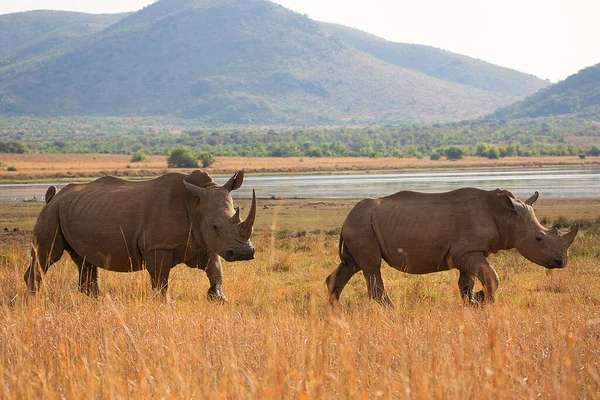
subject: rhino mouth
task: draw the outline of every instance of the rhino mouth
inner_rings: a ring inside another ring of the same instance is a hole
[[[567,265],[566,264],[561,258],[553,258],[548,264],[546,267],[549,269],[554,269],[563,268]]]
[[[224,259],[229,262],[240,261],[251,260],[255,258],[254,256],[255,250],[254,248],[251,248],[246,251],[227,250],[223,256]]]

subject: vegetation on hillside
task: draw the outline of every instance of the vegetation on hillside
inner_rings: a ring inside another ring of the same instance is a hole
[[[532,118],[556,115],[574,114],[580,117],[600,120],[600,63],[584,69],[562,81],[538,92],[524,100],[498,110],[492,114],[491,118]]]
[[[519,99],[532,94],[550,83],[534,76],[491,64],[477,59],[428,46],[392,42],[362,31],[341,25],[326,23],[321,23],[323,29],[353,47],[368,54],[400,67],[415,70],[442,80],[450,81]]]

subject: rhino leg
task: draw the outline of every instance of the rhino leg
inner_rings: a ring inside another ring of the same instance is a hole
[[[146,253],[146,268],[150,276],[152,287],[155,291],[159,291],[164,299],[167,300],[168,281],[170,270],[173,266],[173,255],[171,251],[165,251],[157,250]]]
[[[360,270],[354,261],[350,262],[342,261],[339,265],[326,279],[326,284],[328,288],[329,296],[329,300],[332,305],[339,300],[342,291],[349,280],[353,276]]]
[[[220,301],[227,302],[228,300],[225,294],[223,293],[222,288],[223,275],[221,259],[218,255],[211,252],[209,252],[209,257],[206,266],[206,273],[210,283],[210,288],[208,289],[207,298],[213,301]]]
[[[34,230],[34,241],[31,252],[31,260],[30,265],[24,275],[24,279],[30,291],[34,294],[38,290],[43,276],[47,271],[50,265],[56,262],[61,258],[66,246],[66,242],[58,226],[57,222],[54,229],[38,229],[37,224]]]
[[[461,256],[458,261],[457,267],[461,273],[461,277],[463,272],[475,276],[482,282],[483,290],[474,294],[473,299],[476,303],[494,302],[494,295],[499,285],[499,279],[497,273],[489,264],[483,253],[471,253]]]
[[[385,290],[382,278],[380,269],[376,269],[378,270],[374,272],[368,272],[363,269],[363,274],[367,282],[368,293],[370,297],[385,306],[394,307],[393,303],[387,294]]]
[[[85,262],[85,260],[73,251],[69,251],[69,254],[74,262],[78,265],[79,275],[78,286],[80,291],[85,294],[92,297],[97,298],[100,293],[98,282],[98,268],[95,266]]]
[[[462,299],[465,304],[473,305],[477,303],[473,295],[473,290],[475,283],[476,276],[466,272],[460,271],[460,275],[458,283],[460,293]]]

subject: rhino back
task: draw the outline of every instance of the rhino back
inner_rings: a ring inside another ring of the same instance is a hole
[[[70,186],[60,199],[59,209],[61,230],[70,247],[80,256],[95,265],[115,271],[128,271],[141,268],[142,253],[153,248],[175,248],[181,242],[185,243],[189,229],[189,224],[184,199],[183,174],[171,174],[150,181],[132,182],[110,177],[102,178],[90,183]]]
[[[489,247],[497,240],[497,231],[488,204],[488,192],[477,189],[466,188],[444,193],[423,193],[404,191],[381,199],[379,206],[373,210],[373,224],[380,242],[385,259],[391,266],[413,273],[428,273],[451,268],[447,262],[447,258],[473,251],[489,251]]]

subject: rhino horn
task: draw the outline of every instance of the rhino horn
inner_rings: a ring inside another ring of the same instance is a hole
[[[240,171],[236,171],[232,177],[223,185],[223,188],[229,191],[230,192],[239,188],[242,184],[244,175],[244,171],[242,170]]]
[[[252,232],[252,228],[255,220],[256,208],[256,201],[255,190],[253,190],[253,195],[251,208],[249,212],[248,216],[245,221],[241,223],[241,228],[240,228],[242,236],[249,238]]]
[[[539,195],[538,191],[535,191],[535,192],[531,197],[524,201],[525,203],[526,204],[531,205],[538,199]]]
[[[237,224],[241,223],[242,221],[240,217],[240,211],[239,207],[236,207],[235,209],[235,213],[231,218],[232,223]]]
[[[569,247],[571,246],[574,241],[580,227],[581,226],[578,222],[569,232],[561,237],[565,240]]]

